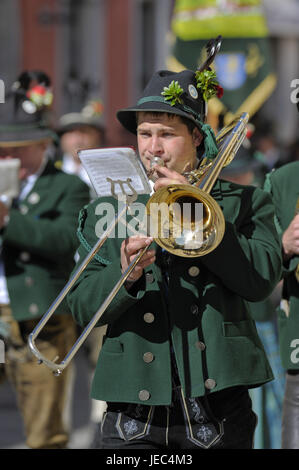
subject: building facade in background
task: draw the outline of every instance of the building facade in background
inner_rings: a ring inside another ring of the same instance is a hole
[[[171,20],[175,0],[0,0],[0,77],[7,87],[23,69],[41,69],[48,73],[52,79],[54,91],[53,123],[64,113],[80,110],[89,99],[97,98],[102,100],[104,107],[104,119],[107,129],[107,145],[130,145],[134,139],[120,127],[115,117],[116,110],[129,105],[135,101],[154,70],[164,68],[172,47]],[[298,127],[298,112],[290,100],[292,80],[299,77],[299,0],[286,0],[282,2],[274,0],[263,0],[267,20],[277,82],[276,89],[259,112],[266,119],[275,120],[279,139],[285,144],[295,140]],[[217,0],[224,8],[226,0]]]

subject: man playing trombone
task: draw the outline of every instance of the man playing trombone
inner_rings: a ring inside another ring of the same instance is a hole
[[[210,193],[220,206],[225,219],[224,237],[218,246],[202,256],[184,257],[165,250],[150,237],[133,236],[126,239],[108,238],[95,259],[89,263],[69,294],[68,301],[77,322],[82,325],[87,324],[133,259],[140,251],[150,246],[127,278],[124,284],[102,315],[98,325],[107,324],[107,333],[98,361],[92,388],[92,398],[107,401],[107,409],[101,424],[101,449],[156,449],[251,448],[256,421],[247,389],[258,386],[274,378],[247,307],[247,301],[258,301],[268,296],[277,283],[281,272],[280,246],[273,220],[273,207],[269,196],[258,188],[237,185],[217,179]],[[138,152],[145,168],[154,176],[153,194],[171,185],[190,185],[186,169],[190,172],[198,166],[198,153],[204,148],[207,161],[216,160],[218,151],[213,132],[205,123],[207,99],[218,91],[218,85],[212,71],[208,68],[195,73],[189,70],[178,73],[162,70],[153,75],[136,106],[119,111],[117,116],[124,127],[137,135]],[[86,249],[96,242],[95,228],[98,218],[95,210],[98,200],[81,212],[80,227],[82,244],[79,249],[80,260],[86,256]],[[151,162],[161,159],[162,165],[152,167]],[[149,198],[142,195],[137,199],[142,202]]]

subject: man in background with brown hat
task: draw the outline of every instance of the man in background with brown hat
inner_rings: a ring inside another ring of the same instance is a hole
[[[66,408],[69,403],[72,369],[57,378],[46,366],[37,364],[37,360],[28,349],[27,339],[40,318],[48,309],[66,283],[73,265],[74,255],[77,248],[76,227],[79,210],[89,201],[89,187],[76,176],[67,175],[56,169],[52,161],[47,158],[47,149],[55,136],[45,121],[46,112],[51,101],[50,83],[48,77],[40,71],[22,73],[7,96],[5,103],[0,105],[0,159],[17,158],[20,162],[20,193],[10,204],[0,203],[0,224],[1,244],[0,267],[0,318],[7,326],[8,333],[5,342],[7,349],[5,357],[4,372],[16,389],[18,404],[24,420],[27,445],[32,448],[65,448],[68,441],[68,429],[65,420]],[[62,303],[58,310],[39,335],[37,345],[48,358],[64,357],[75,339],[75,327],[66,304]]]
[[[98,325],[107,324],[107,334],[99,356],[92,389],[92,397],[107,401],[108,407],[101,426],[101,449],[168,449],[251,448],[256,421],[247,389],[258,386],[273,379],[271,369],[244,300],[258,301],[266,297],[277,284],[281,271],[280,247],[273,219],[273,208],[270,198],[258,188],[236,185],[217,179],[211,193],[222,209],[225,217],[225,233],[222,241],[214,251],[201,257],[186,258],[170,253],[155,245],[141,259],[101,317]],[[184,173],[197,167],[203,146],[207,159],[214,159],[218,152],[214,134],[206,122],[206,101],[220,90],[214,73],[208,68],[203,67],[195,73],[187,69],[181,72],[159,71],[153,75],[136,106],[119,111],[117,115],[124,127],[137,135],[139,156],[146,170],[151,170],[151,162],[158,156],[165,166],[154,166],[157,179],[154,185],[154,192],[170,184],[189,183]],[[93,259],[70,292],[68,300],[75,318],[81,326],[87,324],[138,252],[152,243],[153,238],[144,236],[133,236],[126,238],[108,238],[101,250],[101,259]],[[98,199],[81,212],[80,225],[82,244],[78,251],[81,259],[86,256],[86,246],[96,243],[95,227],[99,219],[96,209]],[[149,195],[139,195],[137,201],[143,204],[149,200]],[[114,198],[109,201],[116,206]]]

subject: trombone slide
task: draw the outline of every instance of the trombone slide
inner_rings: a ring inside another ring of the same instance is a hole
[[[48,359],[39,351],[35,343],[35,340],[45,325],[66,296],[76,281],[99,250],[112,232],[115,226],[121,219],[127,211],[128,204],[125,204],[118,214],[116,219],[108,226],[106,230],[85,258],[77,270],[70,279],[47,311],[38,323],[28,338],[29,347],[31,351],[38,359],[39,364],[43,363],[56,372],[65,367],[64,362],[60,364],[56,364],[56,362]],[[75,352],[71,355],[73,356]]]
[[[64,368],[68,365],[91,331],[96,325],[102,315],[127,279],[131,272],[150,246],[149,244],[139,252],[128,267],[100,307],[72,347],[63,360],[59,363],[50,360],[43,356],[37,348],[34,340],[49,318],[53,314],[52,309],[46,314],[36,328],[30,335],[28,340],[31,351],[39,358],[39,363],[43,363],[51,369],[53,370],[55,375],[60,375]],[[55,301],[53,305],[56,309],[58,307],[55,305]],[[67,289],[69,290],[71,286]]]

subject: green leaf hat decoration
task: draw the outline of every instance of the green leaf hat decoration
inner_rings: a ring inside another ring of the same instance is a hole
[[[207,70],[200,71],[196,71],[195,73],[197,84],[197,88],[201,89],[204,100],[207,101],[218,93],[218,89],[219,85],[217,79],[215,71],[205,69]]]
[[[171,100],[170,104],[173,106],[178,103],[182,104],[182,101],[180,97],[181,95],[184,91],[181,87],[177,81],[172,80],[168,87],[164,87],[164,91],[160,94],[165,97],[164,99],[168,101]]]

